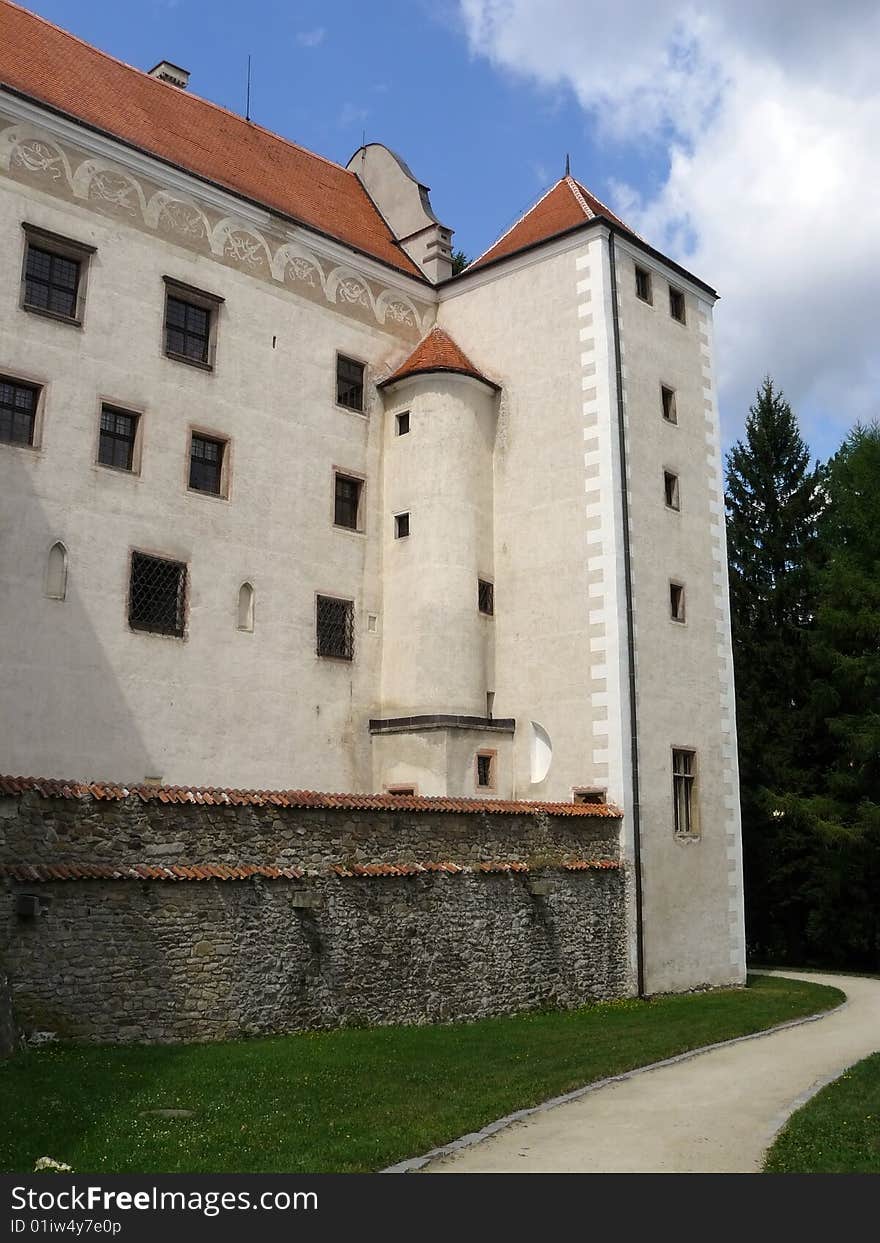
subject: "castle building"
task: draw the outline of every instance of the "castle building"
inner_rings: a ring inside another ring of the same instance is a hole
[[[168,61],[141,73],[5,0],[0,21],[0,771],[85,780],[614,803],[623,810],[624,852],[638,881],[630,900],[646,935],[645,975],[651,991],[744,980],[738,781],[718,415],[713,368],[713,289],[640,238],[569,172],[462,274],[452,275],[452,230],[435,217],[426,188],[391,150],[371,142],[342,167],[191,93],[186,72]]]

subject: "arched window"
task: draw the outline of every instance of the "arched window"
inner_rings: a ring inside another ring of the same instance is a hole
[[[46,587],[46,596],[52,599],[64,600],[66,595],[68,554],[66,548],[62,542],[58,541],[49,550],[47,566]]]
[[[238,599],[237,628],[241,631],[252,632],[254,628],[254,599],[255,593],[252,584],[245,581],[240,587]]]

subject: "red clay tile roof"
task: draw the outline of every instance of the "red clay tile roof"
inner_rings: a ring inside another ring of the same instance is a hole
[[[597,216],[602,216],[632,232],[616,215],[570,176],[564,176],[488,250],[469,265],[466,271],[471,272],[497,259],[502,258],[563,233]]]
[[[592,817],[621,819],[623,813],[612,804],[518,801],[381,794],[340,794],[295,790],[282,791],[250,790],[143,785],[127,786],[109,783],[83,783],[74,781],[0,775],[0,796],[34,792],[46,798],[86,799],[118,801],[134,796],[145,802],[158,801],[162,803],[247,806],[270,806],[390,812],[419,811],[496,814],[545,814],[573,817]]]
[[[339,240],[383,262],[421,279],[423,274],[395,240],[389,228],[355,174],[219,106],[116,60],[35,14],[3,0],[0,4],[0,83],[189,172]]]
[[[243,880],[257,876],[270,879],[300,879],[305,875],[301,869],[290,867],[281,868],[268,866],[211,864],[170,866],[151,864],[119,865],[89,864],[42,864],[0,864],[0,876],[23,882],[47,882],[61,880],[82,880],[86,879],[125,880],[197,881],[210,880]]]
[[[140,864],[127,865],[85,864],[30,864],[0,864],[0,878],[9,879],[22,883],[46,883],[58,881],[97,880],[173,881],[242,880],[258,877],[269,879],[301,879],[307,874],[300,868],[226,864],[176,865]],[[448,862],[332,865],[328,874],[344,878],[409,877],[428,874],[495,874],[528,873],[535,869],[523,861],[490,861],[468,866]],[[601,870],[619,870],[621,866],[615,859],[564,861],[558,864],[542,865],[540,871],[557,866],[568,871]]]
[[[435,326],[401,365],[388,377],[379,384],[380,388],[391,384],[407,376],[438,372],[451,372],[470,376],[481,381],[497,391],[500,387],[481,373],[448,334],[441,328]]]

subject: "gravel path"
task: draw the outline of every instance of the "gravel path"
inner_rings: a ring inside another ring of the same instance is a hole
[[[857,1061],[880,1048],[880,980],[816,973],[778,972],[787,976],[835,986],[847,994],[848,1004],[826,1016],[759,1037],[737,1041],[651,1069],[639,1071],[564,1103],[552,1105],[508,1126],[488,1138],[426,1164],[425,1173],[508,1172],[749,1172],[761,1170],[767,1148],[790,1114],[819,1089]]]

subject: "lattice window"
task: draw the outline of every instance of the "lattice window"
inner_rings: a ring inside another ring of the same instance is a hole
[[[494,613],[494,584],[487,580],[478,579],[478,608],[481,613],[492,616]]]
[[[101,416],[98,462],[103,465],[131,471],[133,467],[134,449],[139,416],[103,406]]]
[[[316,612],[316,649],[319,656],[352,660],[354,655],[354,601],[318,595],[317,599]]]
[[[224,442],[193,433],[191,439],[189,488],[216,495],[222,495],[223,474]]]
[[[28,243],[25,270],[25,305],[70,319],[76,319],[78,290],[81,262]]]
[[[169,354],[206,365],[209,365],[211,320],[211,311],[207,308],[185,300],[169,293],[166,299],[166,350]]]
[[[337,403],[349,409],[362,412],[364,408],[364,383],[365,365],[342,355],[337,355]]]
[[[30,445],[34,444],[34,435],[37,401],[39,390],[33,386],[20,383],[12,379],[0,377],[0,440],[8,443]]]
[[[183,563],[135,552],[132,555],[129,597],[129,623],[132,629],[182,637],[184,632],[186,605],[187,566]]]

